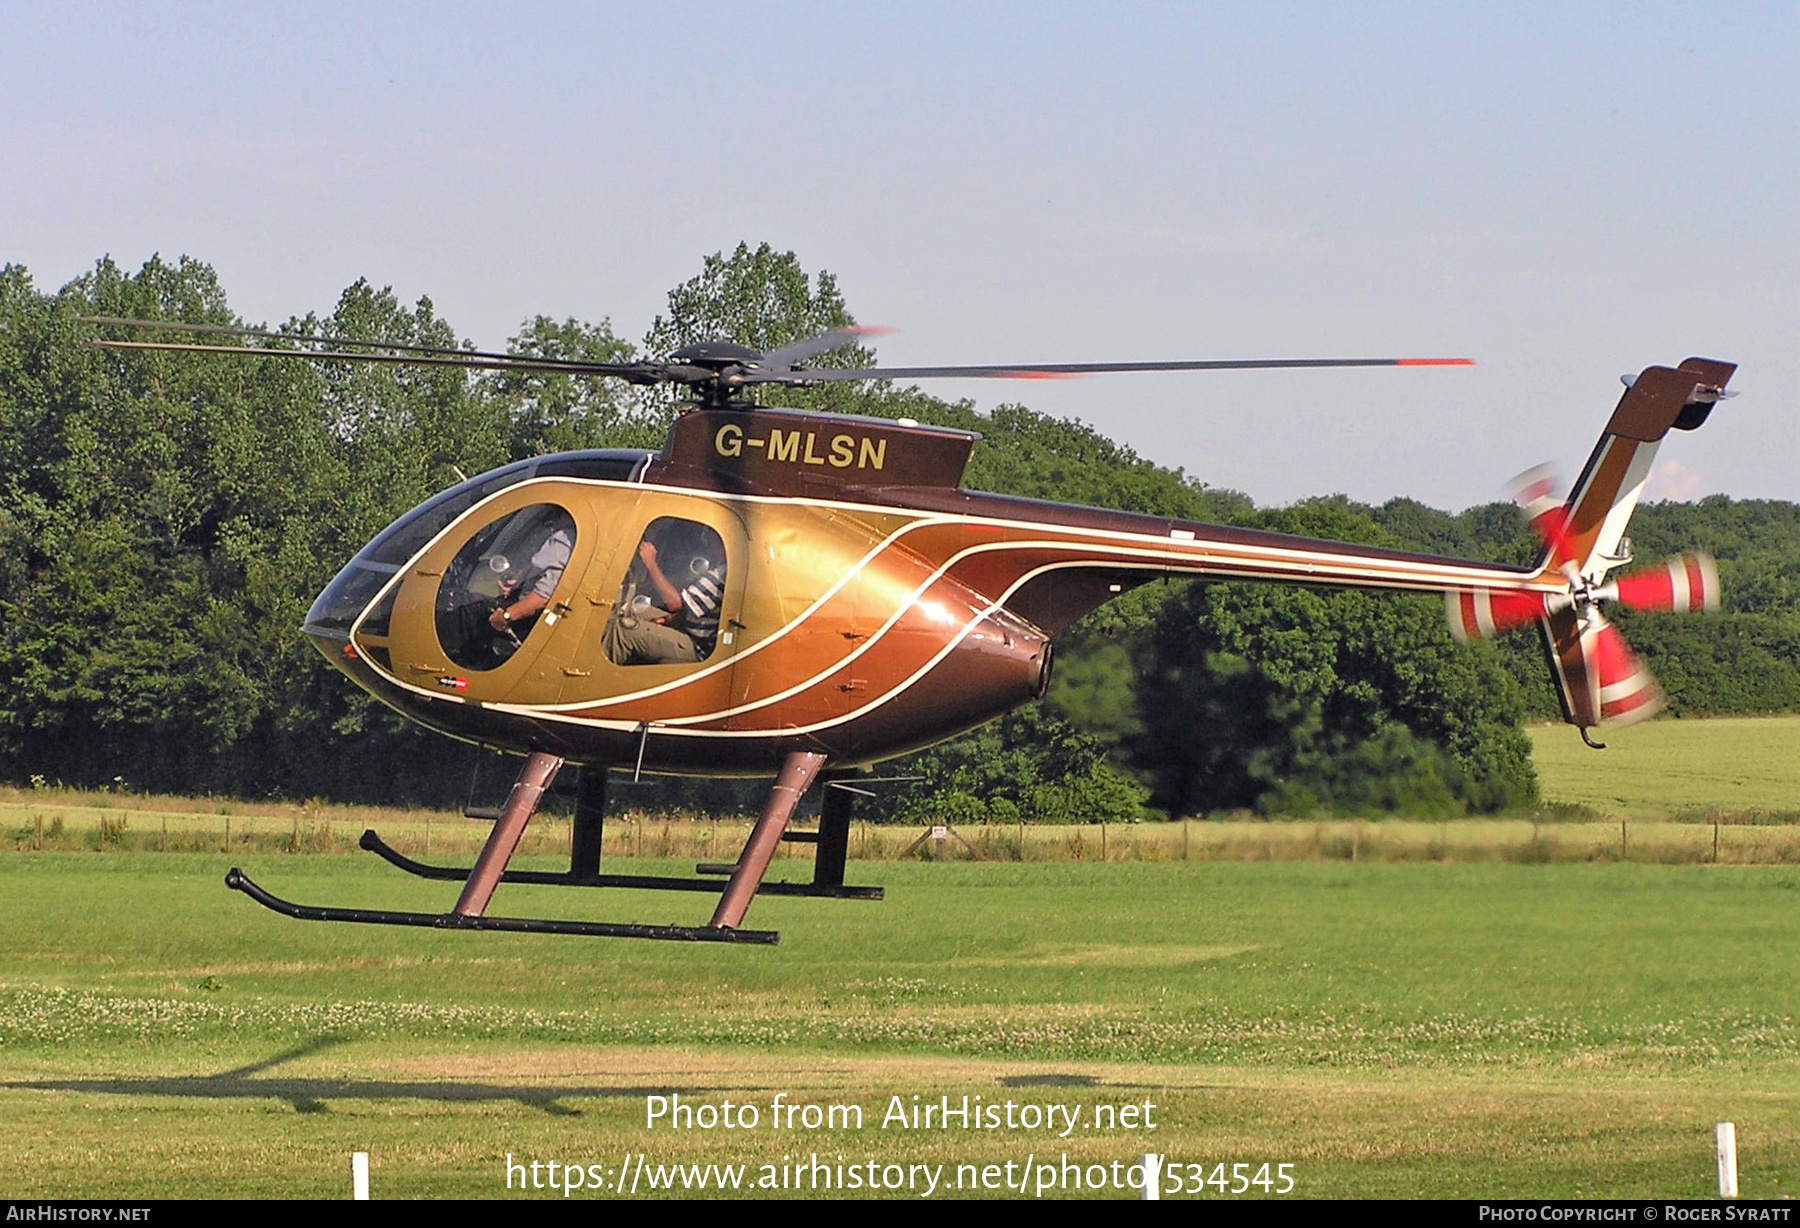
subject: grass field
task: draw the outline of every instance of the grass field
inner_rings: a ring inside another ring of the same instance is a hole
[[[466,862],[483,828],[451,815],[31,790],[0,793],[0,1165],[9,1197],[345,1197],[350,1151],[372,1152],[376,1197],[563,1196],[544,1187],[550,1161],[645,1197],[716,1195],[719,1171],[689,1170],[711,1189],[664,1189],[682,1164],[746,1165],[737,1194],[842,1196],[846,1190],[795,1189],[791,1164],[819,1157],[834,1178],[898,1183],[894,1197],[1009,1196],[1129,1196],[1112,1164],[1164,1153],[1183,1196],[1219,1197],[1237,1163],[1260,1196],[1286,1163],[1299,1197],[1708,1197],[1714,1122],[1737,1123],[1746,1197],[1800,1194],[1800,824],[1800,720],[1656,723],[1621,733],[1598,755],[1564,729],[1535,731],[1546,811],[1482,821],[1342,820],[1176,824],[967,832],[987,860],[898,858],[917,832],[859,827],[852,878],[889,887],[883,903],[759,899],[748,923],[784,932],[780,947],[755,949],[302,923],[274,916],[221,886],[225,868],[240,863],[272,891],[303,902],[442,912],[456,894],[349,850],[366,823],[412,854]],[[708,913],[706,897],[502,887],[493,913],[696,924]],[[608,826],[608,861],[668,874],[729,853],[739,827],[620,819]],[[888,1114],[967,1098],[972,1107],[1055,1110],[1059,1124],[907,1128]],[[652,1097],[677,1097],[690,1109],[757,1108],[755,1125],[647,1124]],[[567,843],[566,822],[534,824],[526,858],[548,868]],[[805,877],[809,856],[777,860],[775,877]]]
[[[1602,734],[1608,748],[1600,753],[1585,747],[1570,726],[1558,725],[1532,729],[1533,752],[1545,800],[1592,807],[1604,814],[1625,814],[1644,819],[1709,811],[1742,812],[1783,812],[1800,819],[1800,716],[1757,718],[1719,718],[1704,720],[1659,720]]]
[[[220,855],[43,852],[0,856],[0,1148],[11,1196],[344,1196],[350,1150],[373,1152],[377,1196],[505,1196],[507,1156],[617,1170],[632,1155],[652,1163],[774,1163],[815,1155],[847,1163],[975,1165],[1121,1162],[1150,1149],[1183,1164],[1290,1164],[1297,1194],[1315,1196],[1705,1196],[1711,1188],[1711,1125],[1738,1122],[1746,1196],[1783,1196],[1800,1186],[1800,1040],[1794,1028],[1800,868],[1727,866],[1270,863],[892,863],[858,868],[891,888],[884,903],[761,899],[750,920],[785,931],[781,947],[755,950],[309,924],[279,918],[222,889]],[[442,910],[454,893],[358,856],[261,854],[245,864],[275,891],[312,902]],[[883,1128],[887,1107],[917,1098],[1061,1106],[1083,1113],[1076,1130]],[[692,922],[705,914],[700,899],[503,887],[495,912]],[[689,1105],[757,1104],[762,1120],[750,1129],[646,1129],[646,1096],[680,1094]],[[860,1107],[862,1127],[776,1129],[769,1118],[778,1093],[788,1103]],[[1157,1128],[1087,1128],[1097,1106],[1144,1105]]]

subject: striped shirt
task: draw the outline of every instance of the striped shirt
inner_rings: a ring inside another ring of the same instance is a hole
[[[725,566],[721,563],[710,567],[684,589],[680,593],[684,616],[683,627],[692,640],[698,656],[704,658],[710,654],[717,638],[720,618],[719,613],[724,591]]]

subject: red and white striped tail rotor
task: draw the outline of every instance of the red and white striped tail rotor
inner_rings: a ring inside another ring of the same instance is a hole
[[[1509,484],[1514,500],[1525,510],[1534,531],[1552,553],[1553,561],[1559,564],[1572,559],[1572,545],[1568,535],[1570,510],[1566,502],[1556,496],[1562,488],[1557,472],[1549,465],[1539,465],[1516,476]]]
[[[1511,482],[1511,495],[1524,510],[1546,550],[1533,572],[1492,590],[1462,589],[1446,593],[1450,628],[1458,640],[1483,639],[1532,622],[1541,630],[1550,655],[1566,717],[1593,747],[1588,729],[1604,724],[1627,724],[1647,718],[1665,706],[1663,691],[1601,612],[1610,602],[1635,611],[1684,613],[1719,609],[1720,587],[1716,564],[1703,554],[1689,554],[1618,576],[1632,553],[1624,531],[1645,487],[1658,446],[1669,430],[1692,430],[1704,421],[1736,367],[1709,359],[1689,358],[1678,367],[1650,367],[1631,380],[1574,489],[1564,487],[1550,466],[1537,466]]]
[[[1718,611],[1720,590],[1716,564],[1709,555],[1688,552],[1659,564],[1619,577],[1595,592],[1597,600],[1614,600],[1632,610],[1685,613]]]
[[[1445,591],[1449,629],[1460,644],[1487,638],[1536,622],[1546,611],[1545,596],[1540,593],[1513,590],[1465,589]]]
[[[1581,636],[1581,653],[1588,667],[1595,724],[1627,725],[1649,718],[1665,706],[1665,696],[1655,679],[1628,648],[1619,632],[1600,615],[1591,616]]]

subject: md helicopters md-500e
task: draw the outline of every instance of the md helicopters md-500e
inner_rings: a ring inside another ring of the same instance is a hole
[[[450,913],[426,914],[297,905],[271,896],[234,868],[226,881],[271,909],[303,919],[606,936],[772,943],[778,935],[741,927],[756,892],[877,899],[881,891],[843,882],[853,794],[838,774],[944,740],[1044,694],[1050,677],[1052,637],[1115,595],[1166,575],[1444,593],[1453,633],[1465,640],[1535,623],[1541,630],[1568,721],[1582,730],[1644,718],[1659,708],[1662,694],[1600,611],[1603,604],[1681,611],[1716,607],[1717,574],[1710,560],[1693,554],[1613,579],[1630,554],[1625,531],[1663,436],[1698,427],[1723,395],[1734,365],[1696,357],[1634,376],[1566,500],[1541,476],[1524,493],[1544,550],[1535,566],[1521,568],[976,492],[960,486],[977,435],[919,424],[756,406],[756,387],[873,379],[1049,377],[1108,372],[1467,364],[1467,360],[1337,359],[830,369],[802,365],[860,336],[847,328],[767,353],[724,342],[689,346],[663,362],[593,363],[103,317],[99,325],[235,334],[243,344],[102,340],[100,346],[581,375],[687,388],[695,399],[674,421],[661,451],[591,450],[528,459],[462,482],[400,517],[348,563],[312,605],[303,630],[338,670],[403,715],[455,738],[525,756],[525,763],[472,870],[427,865],[399,855],[368,831],[362,845],[415,875],[466,882]],[[605,771],[613,767],[673,774],[775,777],[765,804],[737,861],[694,878],[601,874]],[[487,905],[500,882],[718,892],[718,904],[706,926],[659,926],[491,917]],[[582,765],[567,874],[506,869],[542,794],[566,762]],[[764,873],[783,836],[817,843],[813,882],[763,884]],[[787,832],[799,798],[819,779],[827,783],[818,832]]]

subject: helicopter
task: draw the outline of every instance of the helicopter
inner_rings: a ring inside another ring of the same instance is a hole
[[[299,905],[270,894],[234,867],[226,884],[276,912],[306,920],[771,945],[780,935],[742,925],[757,893],[878,900],[883,889],[844,882],[857,770],[970,730],[1047,692],[1056,635],[1115,596],[1165,576],[1441,593],[1453,635],[1464,641],[1539,627],[1566,719],[1594,747],[1591,729],[1643,720],[1662,707],[1662,692],[1603,613],[1607,605],[1684,612],[1717,609],[1719,580],[1712,560],[1693,553],[1614,577],[1632,559],[1626,528],[1664,436],[1699,427],[1726,392],[1735,365],[1698,357],[1633,375],[1568,496],[1545,471],[1522,475],[1520,496],[1543,547],[1534,566],[1517,567],[966,490],[961,480],[979,435],[920,423],[758,405],[757,390],[869,379],[1050,378],[1118,372],[1469,365],[1469,359],[1288,359],[876,368],[804,365],[872,331],[847,326],[768,353],[723,341],[687,346],[660,362],[596,363],[187,323],[92,317],[97,326],[235,335],[239,344],[97,339],[101,347],[557,373],[684,389],[689,396],[660,450],[596,449],[535,457],[463,480],[400,517],[348,562],[313,603],[301,630],[335,668],[398,713],[451,737],[525,758],[503,808],[479,813],[494,826],[472,868],[421,864],[365,831],[361,844],[406,872],[464,885],[448,914]],[[695,878],[601,873],[606,775],[611,770],[774,779],[736,861],[697,867]],[[502,882],[717,893],[705,925],[645,925],[487,915]],[[567,873],[512,870],[508,865],[543,796],[566,764],[580,765]],[[816,844],[812,882],[763,882],[782,840]],[[788,830],[798,802],[816,783],[824,785],[817,831]]]

